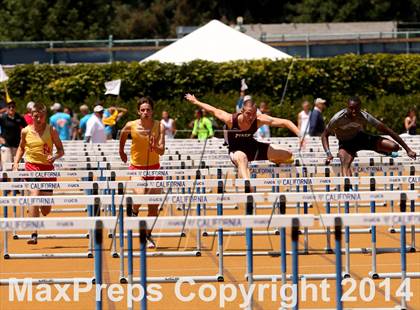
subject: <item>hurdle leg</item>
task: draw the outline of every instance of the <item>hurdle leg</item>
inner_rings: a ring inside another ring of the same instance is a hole
[[[296,297],[296,305],[292,308],[296,310],[297,310],[299,306],[298,307],[299,302],[298,283],[299,279],[298,266],[298,250],[299,228],[299,219],[295,217],[292,221],[292,277],[293,291]]]
[[[115,257],[117,256],[116,249],[116,229],[112,229],[111,232],[112,237],[112,241],[111,252],[113,257]],[[112,189],[111,192],[111,215],[115,217],[116,216],[115,199],[115,189]]]
[[[13,207],[13,217],[16,218],[17,216],[17,207],[15,204]],[[13,239],[17,234],[16,233],[16,232],[15,228],[12,232]],[[16,196],[17,195],[17,191],[15,190],[13,190],[13,196]],[[14,179],[13,181],[15,181]]]
[[[102,310],[102,291],[101,287],[102,281],[102,252],[103,230],[103,226],[102,221],[98,220],[95,225],[94,243],[94,258],[95,276],[96,298],[96,310]]]
[[[287,255],[286,248],[286,228],[282,227],[281,229],[280,227],[280,251],[281,267],[281,271],[282,285],[285,285],[287,280],[287,276],[286,259]],[[286,200],[284,195],[281,195],[279,208],[282,215],[286,214]]]
[[[390,208],[391,212],[394,212],[394,202],[392,199],[390,202]],[[394,225],[392,225],[390,229],[390,232],[394,233],[395,232]],[[394,185],[392,182],[390,185],[390,191],[393,191],[394,189]],[[390,173],[391,178],[393,175],[394,177],[394,173],[392,170]]]
[[[254,281],[253,276],[253,228],[246,228],[246,248],[247,270],[247,275],[246,275],[248,283],[248,289],[251,288]],[[247,195],[246,211],[246,215],[253,215],[253,205],[254,203],[253,198],[250,194],[248,197]],[[245,180],[245,193],[251,193],[251,188],[249,180]],[[251,310],[253,309],[253,296],[250,297],[249,303],[246,309]]]
[[[219,264],[218,281],[223,281],[224,279],[224,270],[223,249],[223,229],[221,226],[218,230],[218,251],[219,255],[218,260]],[[217,215],[219,216],[223,216],[223,204],[218,202],[217,207]],[[223,192],[223,183],[222,181],[218,181],[218,191],[217,189],[218,194],[222,194]]]
[[[131,284],[132,286],[133,282],[133,247],[132,236],[133,238],[132,230],[128,230],[127,233],[127,281],[129,285]],[[133,309],[132,300],[133,299],[129,299],[128,302],[128,309]]]
[[[400,230],[400,238],[401,250],[400,254],[401,260],[401,281],[403,285],[407,279],[406,252],[406,227],[405,225],[401,225]],[[402,194],[400,205],[400,210],[402,213],[406,212],[406,199],[405,194]],[[404,293],[401,299],[401,308],[403,309],[407,309],[406,301],[406,297]],[[407,287],[405,285],[405,291],[407,291]]]
[[[374,226],[371,226],[371,239],[372,247],[371,251],[372,255],[372,269],[370,273],[370,275],[373,279],[377,279],[380,277],[377,273],[377,258],[376,237],[376,226],[372,225]],[[375,191],[375,179],[371,177],[370,182],[370,191]],[[376,211],[376,202],[371,200],[370,205],[371,209],[371,213],[375,213]]]
[[[4,251],[3,256],[6,260],[7,259],[10,257],[8,251],[8,232],[6,229],[3,234],[4,242]],[[4,218],[7,219],[8,217],[8,207],[6,206],[3,207]]]
[[[116,226],[112,231],[112,237],[113,235],[112,242],[112,257],[114,258],[118,258],[117,247],[116,243],[117,241],[116,230]],[[112,206],[111,210],[113,216],[116,216],[115,193],[115,189],[113,189],[111,193],[112,199]],[[123,195],[124,193],[124,187],[123,183],[118,183],[117,187],[118,191],[118,195]],[[121,218],[121,215],[123,211],[123,207],[120,207],[119,210],[118,218],[117,222],[120,222]],[[111,172],[111,180],[115,181],[115,172]],[[119,238],[121,238],[121,236],[125,236],[120,234]],[[120,232],[121,234],[121,229]]]
[[[416,251],[415,242],[415,236],[416,234],[415,229],[415,225],[412,225],[411,228],[411,243],[410,252],[414,252]],[[415,212],[415,200],[411,200],[410,203],[410,212]],[[415,175],[415,168],[416,167],[412,166],[410,168],[410,175]],[[411,184],[410,185],[410,190],[415,190],[415,184],[413,183]]]
[[[120,205],[119,208],[119,235],[120,255],[119,253],[120,261],[120,283],[127,283],[127,279],[126,281],[124,274],[124,210],[122,205]]]
[[[335,247],[336,269],[336,309],[340,310],[343,309],[342,300],[342,265],[342,260],[341,256],[342,256],[341,250],[342,228],[342,222],[341,218],[337,217],[336,219],[335,217]]]
[[[141,305],[140,309],[145,310],[147,310],[147,277],[146,252],[146,244],[147,230],[147,226],[145,221],[140,221],[139,226],[140,256],[140,283],[144,290],[144,295],[141,301]]]
[[[207,203],[203,203],[203,216],[206,216],[207,215],[206,204]],[[204,228],[202,234],[203,236],[207,236],[208,234],[207,230],[208,229]],[[202,193],[205,194],[206,194],[206,189],[204,185],[202,188]],[[201,239],[201,235],[200,233],[200,237]]]
[[[359,202],[357,201],[355,201],[355,213],[358,213],[359,209]],[[357,191],[359,191],[359,185],[357,184],[355,184],[354,190]],[[359,173],[357,169],[354,174],[355,177],[359,177]],[[360,164],[356,163],[355,162],[355,166],[357,166]]]
[[[329,254],[332,254],[331,243],[331,232],[330,227],[327,227],[326,230],[326,247],[325,252]],[[326,202],[326,214],[330,214],[331,212],[331,204],[330,202]],[[330,170],[327,166],[327,168],[325,168],[325,177],[328,178],[330,177]],[[330,185],[327,184],[326,187],[326,192],[330,192]]]
[[[308,231],[308,227],[304,227],[304,249],[303,253],[306,254],[308,254],[309,250],[309,242],[308,238],[309,236]],[[304,214],[308,214],[308,203],[306,202],[303,203]],[[303,167],[303,177],[307,177],[307,171],[306,167]],[[307,185],[303,185],[303,192],[308,192]]]
[[[350,276],[350,230],[349,226],[345,226],[345,271],[344,278],[349,278]],[[349,214],[350,209],[350,205],[348,201],[344,201],[345,214]],[[348,192],[350,188],[350,181],[346,177],[345,182],[345,191]]]

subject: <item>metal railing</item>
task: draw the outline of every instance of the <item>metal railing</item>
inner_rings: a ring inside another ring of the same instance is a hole
[[[295,34],[269,34],[261,33],[260,40],[264,42],[274,42],[307,41],[309,42],[314,41],[326,40],[324,41],[333,40],[355,40],[368,39],[401,38],[403,39],[418,38],[420,37],[420,31],[407,31],[399,32],[396,31],[392,32],[379,32],[341,33],[317,33]]]
[[[319,33],[297,34],[268,34],[262,33],[259,39],[263,42],[279,47],[285,46],[305,48],[305,52],[301,56],[309,58],[313,54],[311,50],[313,46],[319,44],[323,45],[346,44],[354,45],[354,52],[358,54],[363,53],[363,44],[376,43],[382,43],[393,44],[394,41],[405,44],[405,51],[400,49],[399,53],[419,53],[417,39],[420,39],[420,31],[407,31],[397,32],[393,32],[372,32],[350,33]],[[114,40],[111,34],[108,39],[96,40],[63,40],[41,41],[6,41],[0,42],[0,50],[18,48],[43,48],[48,55],[51,63],[56,63],[56,56],[60,53],[65,53],[86,52],[84,53],[97,52],[108,53],[107,58],[109,62],[113,62],[116,51],[143,49],[151,50],[155,50],[178,40],[177,38],[159,39]],[[416,47],[413,46],[415,41]]]

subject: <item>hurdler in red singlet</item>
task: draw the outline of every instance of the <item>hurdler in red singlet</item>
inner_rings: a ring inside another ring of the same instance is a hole
[[[64,152],[62,143],[56,130],[46,123],[46,108],[43,104],[35,103],[32,109],[33,124],[26,127],[22,130],[20,143],[15,157],[13,169],[18,171],[18,164],[25,153],[25,171],[49,171],[54,170],[54,165],[55,160],[63,156]],[[51,206],[29,206],[28,212],[30,217],[40,217],[40,212],[45,216],[51,212]],[[53,190],[40,190],[34,189],[30,191],[30,196],[39,196],[52,195]],[[35,231],[27,244],[37,244],[37,234]],[[47,182],[56,181],[56,178],[44,178],[42,179],[34,179],[29,181],[36,181]],[[53,151],[53,144],[57,151],[55,155],[52,155]]]

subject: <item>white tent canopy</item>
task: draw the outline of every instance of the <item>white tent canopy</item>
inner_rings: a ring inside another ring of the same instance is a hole
[[[174,63],[184,63],[199,59],[217,62],[224,62],[238,60],[252,60],[266,58],[274,60],[292,57],[291,56],[234,29],[216,20],[214,20],[179,40],[141,61],[156,61]]]

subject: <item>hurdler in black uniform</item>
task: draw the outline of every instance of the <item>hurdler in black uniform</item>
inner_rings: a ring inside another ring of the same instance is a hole
[[[265,125],[276,127],[286,127],[297,135],[299,135],[299,129],[291,121],[274,117],[264,114],[257,114],[257,109],[255,104],[252,100],[250,96],[245,96],[243,106],[240,113],[231,114],[205,103],[199,101],[192,95],[188,94],[184,97],[192,103],[212,114],[217,118],[225,123],[225,130],[226,128],[225,137],[229,145],[229,154],[232,161],[237,167],[239,176],[245,179],[250,179],[250,173],[248,167],[249,162],[255,160],[269,160],[275,163],[282,163],[289,162],[293,157],[291,152],[279,148],[273,144],[267,144],[259,142],[252,137],[260,126]]]
[[[227,130],[227,140],[229,152],[231,159],[235,151],[241,151],[245,153],[249,161],[260,160],[268,160],[267,153],[270,144],[257,141],[254,137],[255,132],[258,130],[258,122],[257,118],[253,121],[250,127],[246,130],[240,130],[238,123],[238,117],[241,113],[233,113],[232,116],[232,128],[229,130]]]

